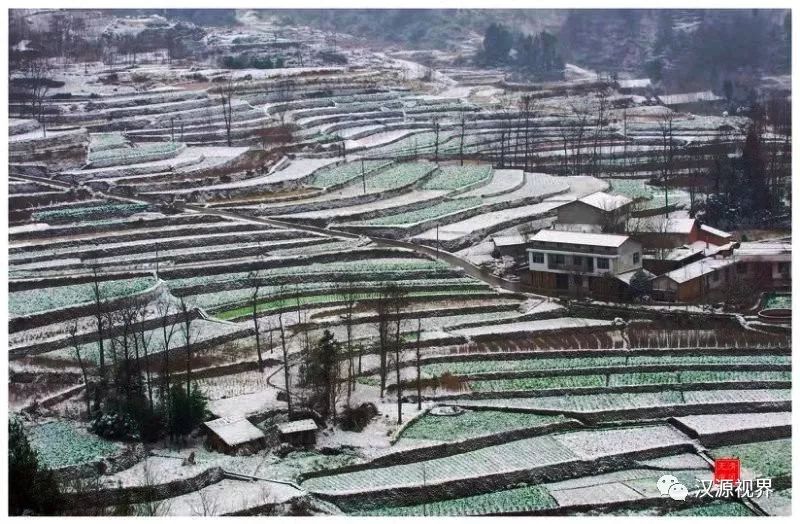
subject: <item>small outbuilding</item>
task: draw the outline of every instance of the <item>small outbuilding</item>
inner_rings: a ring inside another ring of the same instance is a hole
[[[316,442],[316,433],[318,429],[316,422],[311,418],[283,423],[277,426],[278,435],[281,442],[285,442],[294,446],[313,446]]]
[[[223,417],[205,423],[204,425],[207,435],[207,444],[213,449],[219,452],[231,455],[241,455],[254,453],[266,447],[267,441],[264,432],[245,418],[227,418]]]

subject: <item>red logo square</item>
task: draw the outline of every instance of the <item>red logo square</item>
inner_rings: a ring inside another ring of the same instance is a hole
[[[733,482],[734,484],[739,482],[741,470],[740,459],[736,458],[722,458],[720,459],[716,459],[714,465],[714,482],[729,481]]]

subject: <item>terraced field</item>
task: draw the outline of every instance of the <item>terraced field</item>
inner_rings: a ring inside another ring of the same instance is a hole
[[[146,52],[112,66],[101,62],[60,64],[47,102],[47,126],[31,117],[17,99],[9,102],[9,153],[9,397],[40,460],[60,478],[78,478],[98,488],[69,495],[73,512],[127,508],[174,515],[318,513],[395,516],[536,515],[742,515],[785,512],[791,498],[791,333],[777,326],[752,325],[756,309],[737,316],[696,307],[674,310],[643,302],[631,314],[602,311],[603,305],[534,295],[519,278],[527,269],[494,247],[498,237],[522,237],[552,222],[562,205],[605,191],[636,199],[636,212],[689,214],[690,193],[678,185],[742,148],[748,116],[675,112],[592,71],[564,81],[519,85],[497,71],[438,69],[414,63],[401,49],[388,54],[360,48],[357,40],[285,21],[278,25],[242,9],[233,28],[206,27],[199,45],[215,45],[209,56],[163,59]],[[170,398],[194,387],[207,398],[208,419],[248,420],[273,443],[277,424],[311,416],[318,428],[315,445],[271,447],[248,455],[207,450],[203,431],[169,440],[163,428],[142,451],[145,424],[126,440],[92,433],[96,411],[136,405],[128,414],[165,424]],[[739,456],[748,475],[776,479],[777,501],[665,501],[654,487],[666,471],[692,487],[711,476],[710,458]],[[222,67],[223,60],[248,49],[299,50],[267,69]],[[674,186],[663,189],[663,113],[671,116]],[[113,21],[159,30],[160,18],[103,14],[97,23],[115,33]],[[784,161],[783,138],[771,132],[763,144],[773,166]],[[791,306],[790,296],[777,293],[764,298],[765,306]],[[538,105],[532,113],[519,104],[525,94]],[[326,393],[317,383],[324,362]]]

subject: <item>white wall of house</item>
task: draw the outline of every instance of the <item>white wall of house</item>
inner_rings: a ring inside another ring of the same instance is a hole
[[[573,251],[563,248],[559,250],[542,248],[528,250],[529,267],[530,271],[536,271],[560,273],[576,273],[574,257],[581,257],[585,266],[585,258],[592,258],[592,271],[581,271],[586,274],[600,275],[607,273],[617,274],[641,268],[641,245],[633,240],[627,240],[613,253],[606,255]],[[563,256],[565,268],[552,268],[548,262],[548,256]],[[600,266],[599,260],[609,261],[607,269]]]
[[[641,257],[642,259],[642,251],[641,244],[633,240],[629,239],[618,248],[619,257],[616,262],[615,273],[617,274],[641,268],[642,264]]]

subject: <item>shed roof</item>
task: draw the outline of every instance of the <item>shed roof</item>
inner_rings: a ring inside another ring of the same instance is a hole
[[[691,263],[667,273],[661,276],[670,279],[677,283],[684,283],[719,270],[734,263],[734,260],[727,258],[706,258]]]
[[[239,418],[229,418],[223,417],[205,423],[206,427],[215,434],[226,444],[230,446],[234,446],[245,443],[264,438],[264,434],[259,428],[243,417]]]
[[[730,238],[731,234],[716,228],[714,228],[705,224],[700,225],[700,229],[709,233],[716,236],[723,238]]]
[[[522,245],[526,243],[527,241],[526,237],[520,233],[515,234],[503,235],[492,236],[492,240],[495,246],[509,246]]]
[[[277,425],[278,431],[282,434],[289,434],[310,431],[316,431],[318,428],[316,422],[312,419],[303,419],[301,420],[288,422]]]
[[[634,202],[629,198],[622,195],[615,195],[604,192],[596,192],[582,198],[578,200],[578,201],[604,211],[613,211]]]
[[[534,241],[580,245],[585,245],[607,247],[619,247],[630,238],[625,235],[605,234],[550,230],[545,229],[539,231],[530,239]]]
[[[648,78],[641,78],[637,79],[619,79],[617,82],[620,88],[626,89],[639,88],[645,88],[651,86],[651,80]]]
[[[775,262],[790,261],[792,248],[791,243],[787,242],[779,242],[774,241],[770,242],[741,242],[739,248],[735,250],[734,255],[737,260],[748,261],[771,261]]]
[[[723,100],[723,97],[716,95],[711,90],[701,91],[702,92],[685,93],[666,95],[661,95],[658,97],[663,105],[673,105],[709,101],[714,101]]]

